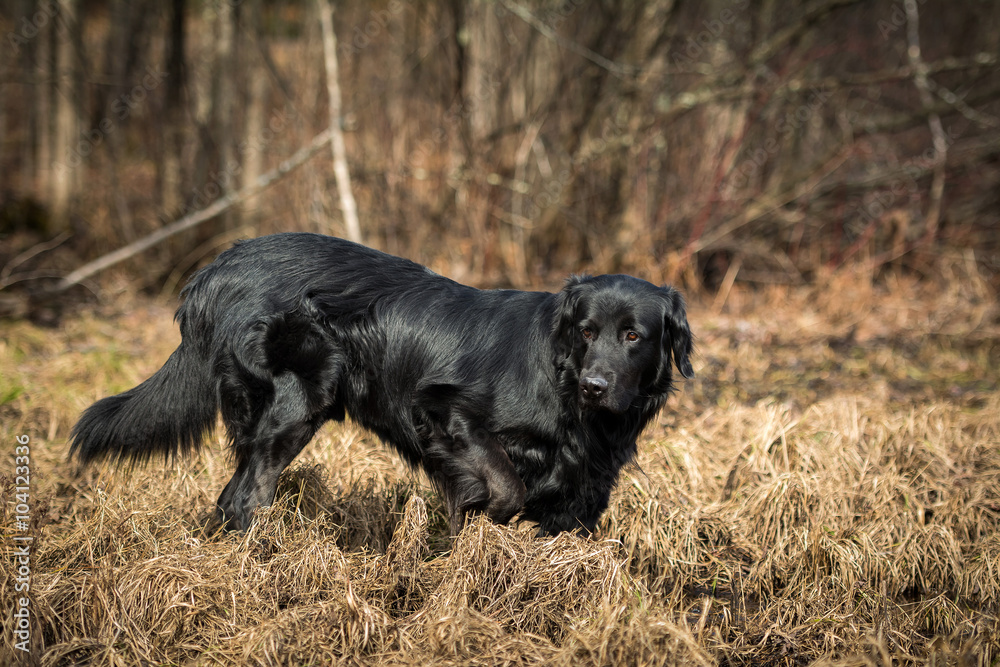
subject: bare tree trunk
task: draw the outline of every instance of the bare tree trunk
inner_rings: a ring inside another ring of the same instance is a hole
[[[350,240],[360,243],[362,239],[356,204],[351,189],[350,177],[346,157],[346,150],[341,125],[342,110],[335,36],[331,17],[332,7],[326,0],[316,0],[321,19],[327,83],[329,99],[329,111],[332,155],[334,169],[347,236]]]
[[[0,146],[7,146],[7,151],[0,147],[0,164],[20,164],[20,172],[16,179],[20,181],[17,185],[18,190],[25,193],[29,191],[31,181],[27,178],[31,173],[31,140],[8,144],[6,132],[8,109],[6,104],[0,104]],[[18,44],[14,50],[16,57],[6,59],[4,67],[0,68],[0,76],[11,83],[0,84],[0,100],[7,100],[12,94],[12,90],[20,89],[25,90],[24,85],[18,86],[13,83],[13,74],[17,71],[27,76],[32,70],[32,57],[34,49],[30,47],[34,40],[26,40],[27,44]],[[13,4],[13,11],[25,16],[27,3],[19,0]],[[8,176],[8,187],[13,187],[15,178]],[[34,111],[29,104],[25,106],[30,115]],[[30,138],[30,119],[27,124]]]
[[[212,134],[215,144],[215,150],[218,170],[210,177],[224,195],[235,189],[237,172],[239,167],[235,160],[233,134],[237,71],[236,66],[235,39],[236,10],[234,3],[222,2],[216,6],[218,11],[214,71],[214,84],[212,88]],[[218,226],[223,229],[229,227],[233,222],[228,216],[236,217],[239,212],[233,211],[220,218]]]
[[[111,80],[110,85],[97,88],[96,108],[102,115],[114,108],[111,100],[120,99],[120,95],[127,94],[132,73],[136,71],[139,52],[137,41],[141,39],[144,31],[136,29],[145,23],[137,14],[144,12],[141,3],[137,5],[124,0],[112,0],[110,11],[110,25],[105,45],[104,70]],[[137,237],[127,195],[122,186],[120,174],[125,145],[124,132],[113,131],[103,136],[111,162],[108,169],[122,237],[130,241]],[[115,122],[119,120],[116,115],[106,117]]]
[[[488,146],[486,138],[497,126],[499,109],[498,90],[499,68],[504,61],[503,37],[493,5],[486,0],[474,0],[466,4],[463,16],[464,24],[459,27],[464,43],[461,112],[459,116],[465,118],[462,127],[465,155],[462,171],[475,171],[477,164],[489,164],[492,158],[479,148]],[[469,221],[471,235],[478,248],[470,270],[484,272],[491,268],[497,249],[495,226],[491,223],[489,193],[492,188],[485,187],[480,183],[462,180],[456,191],[456,200],[463,217]]]
[[[243,164],[241,178],[243,188],[256,181],[263,171],[263,152],[260,143],[265,127],[265,107],[268,79],[265,71],[257,59],[247,61],[248,81],[248,93],[244,139],[245,149],[240,157]],[[262,40],[262,0],[249,0],[245,20],[246,29],[240,35],[245,41],[254,40],[255,49],[243,48],[244,57],[250,58],[249,53],[261,51],[256,47]],[[245,223],[255,224],[259,217],[257,208],[245,203],[241,212]]]
[[[183,125],[185,121],[183,110],[183,93],[185,81],[185,0],[175,0],[171,3],[169,35],[166,58],[166,67],[167,71],[164,116],[164,143],[162,161],[159,171],[159,208],[168,216],[181,209],[183,182],[181,175],[181,156],[183,144]]]
[[[7,139],[7,109],[6,105],[0,105],[0,164],[6,163],[8,160],[6,153],[5,147],[8,146]],[[11,84],[6,84],[0,83],[0,99],[10,94],[9,89]],[[6,72],[2,72],[5,79],[6,77]]]
[[[948,146],[941,120],[937,113],[929,112],[928,123],[931,133],[934,151],[933,163],[934,168],[930,194],[930,200],[924,223],[924,239],[931,242],[937,234],[941,213],[941,206],[945,181],[945,170]],[[922,59],[919,32],[919,11],[915,0],[905,0],[903,4],[907,15],[908,59],[914,71],[914,81],[924,108],[929,110],[933,108],[934,100],[928,79],[927,66]]]
[[[77,166],[71,162],[71,148],[79,133],[74,71],[74,31],[78,31],[77,10],[78,0],[62,0],[59,4],[59,30],[55,33],[53,78],[54,92],[54,136],[52,161],[51,206],[50,233],[67,229],[70,202],[75,190]]]
[[[646,140],[643,145],[631,146],[624,157],[626,177],[619,180],[619,196],[624,205],[620,226],[615,235],[615,247],[627,265],[640,266],[649,262],[649,248],[653,247],[657,170],[651,165],[659,162],[655,140]],[[669,0],[664,6],[650,2],[645,8],[638,10],[633,36],[626,47],[630,61],[640,63],[649,81],[665,75],[668,65],[665,53],[657,49],[657,43],[664,38],[665,24],[674,6]],[[643,114],[638,105],[634,106],[631,100],[621,99],[618,113],[626,112],[629,119],[626,131],[629,137],[642,137]],[[660,10],[665,12],[666,16],[657,16]]]
[[[31,177],[34,184],[34,191],[36,199],[41,202],[47,202],[50,195],[52,176],[52,129],[53,123],[52,110],[52,73],[54,65],[53,48],[55,27],[53,21],[38,30],[36,38],[29,43],[33,46],[35,84],[33,88],[33,114],[31,120],[34,137],[32,167]]]
[[[380,232],[384,235],[385,250],[395,254],[403,252],[400,245],[400,227],[405,218],[399,214],[404,208],[408,191],[406,173],[414,167],[408,160],[408,151],[413,139],[412,129],[407,121],[407,106],[400,101],[410,98],[414,88],[413,77],[406,75],[407,46],[420,42],[416,36],[419,22],[415,21],[400,22],[398,18],[392,18],[391,29],[404,35],[402,39],[387,45],[387,90],[394,91],[398,101],[390,99],[385,106],[389,136],[388,141],[389,145],[388,162],[384,164],[383,170],[386,175],[387,195],[374,211],[383,221]],[[408,31],[415,35],[409,39]]]
[[[499,109],[496,99],[500,68],[505,62],[502,33],[492,3],[482,0],[475,0],[466,7],[466,23],[464,27],[467,36],[466,53],[467,60],[463,94],[467,112],[471,140],[475,144],[481,141],[496,128]]]

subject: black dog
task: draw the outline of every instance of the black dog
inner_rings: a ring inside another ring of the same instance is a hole
[[[568,530],[592,531],[606,506],[620,469],[635,456],[637,436],[661,408],[672,388],[672,360],[684,377],[694,377],[689,357],[693,345],[682,298],[677,291],[623,275],[571,278],[560,292],[482,291],[453,282],[417,264],[333,237],[291,232],[240,242],[192,277],[176,316],[183,337],[180,346],[151,378],[127,392],[100,400],[85,411],[73,430],[71,451],[85,463],[104,455],[143,462],[154,454],[176,455],[197,447],[221,410],[238,468],[218,500],[218,516],[229,529],[246,530],[256,508],[273,501],[279,476],[325,421],[350,416],[396,449],[410,464],[422,466],[444,497],[454,533],[461,529],[467,512],[483,512],[502,525],[520,511],[546,535]]]

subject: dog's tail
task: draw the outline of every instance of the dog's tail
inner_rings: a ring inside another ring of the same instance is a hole
[[[213,425],[218,409],[217,391],[211,372],[211,363],[195,351],[189,343],[182,342],[160,370],[141,384],[123,393],[97,401],[84,412],[73,429],[70,455],[76,457],[84,464],[105,457],[121,462],[143,463],[156,454],[171,458],[197,448],[206,432]]]

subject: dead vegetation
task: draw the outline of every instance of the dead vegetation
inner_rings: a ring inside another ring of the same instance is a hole
[[[277,501],[245,536],[208,535],[203,528],[229,472],[224,452],[212,445],[191,460],[120,473],[100,468],[77,473],[65,460],[67,431],[81,409],[95,398],[125,388],[154,370],[178,341],[168,306],[122,301],[113,319],[82,315],[57,332],[6,322],[0,348],[0,387],[3,442],[28,433],[32,448],[31,658],[44,665],[382,664],[733,665],[995,665],[1000,658],[1000,403],[996,371],[1000,350],[996,296],[957,260],[955,279],[932,285],[894,277],[874,288],[867,276],[833,275],[819,287],[751,294],[734,289],[719,312],[695,304],[690,318],[699,338],[698,379],[685,385],[641,443],[639,465],[626,472],[595,538],[535,539],[530,525],[497,527],[478,520],[452,541],[436,493],[366,433],[349,424],[327,427],[283,479]],[[4,558],[0,604],[7,628],[15,602],[13,560]],[[0,663],[17,659],[8,629],[0,640]],[[12,503],[4,503],[2,523],[8,548],[14,525]],[[6,492],[13,486],[12,463],[1,473]]]

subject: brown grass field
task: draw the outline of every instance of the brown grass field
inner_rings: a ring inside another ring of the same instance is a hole
[[[455,539],[449,538],[440,500],[422,476],[412,472],[369,434],[351,424],[327,426],[283,478],[278,499],[246,536],[206,534],[204,527],[230,471],[219,434],[192,459],[128,471],[102,467],[80,471],[66,460],[68,432],[81,410],[97,398],[129,388],[158,368],[178,342],[172,301],[149,302],[112,289],[105,303],[48,330],[20,322],[3,322],[0,357],[4,558],[0,567],[0,664],[92,665],[341,664],[430,665],[1000,665],[1000,321],[995,294],[965,257],[956,257],[939,279],[881,278],[843,272],[808,288],[775,288],[753,293],[734,288],[724,300],[691,298],[690,322],[698,338],[695,380],[682,383],[655,426],[642,436],[638,465],[625,472],[595,538],[535,539],[530,525],[499,527],[475,520]],[[30,651],[14,649],[15,536],[30,536]],[[19,435],[30,437],[30,524],[26,533],[16,530],[14,449]]]

